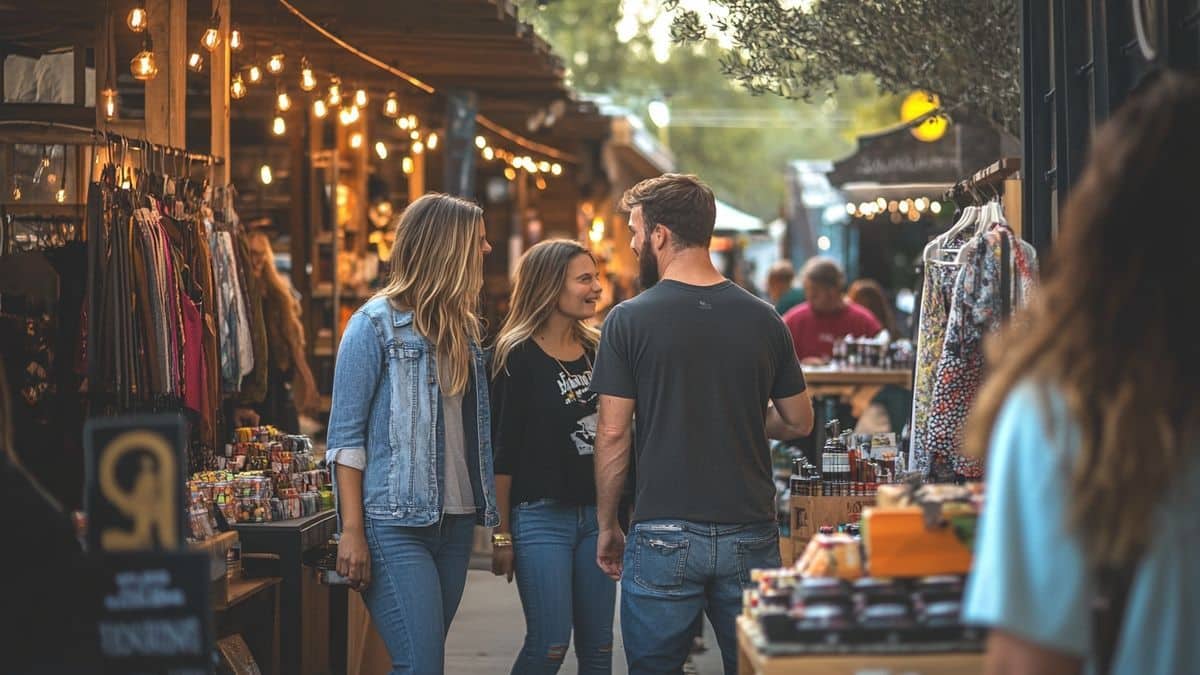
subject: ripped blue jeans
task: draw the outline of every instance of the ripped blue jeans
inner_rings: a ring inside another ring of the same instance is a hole
[[[655,520],[636,523],[627,537],[621,593],[621,617],[623,639],[630,675],[646,675],[679,672],[688,656],[695,632],[694,621],[706,611],[720,647],[726,675],[737,673],[736,618],[742,610],[742,589],[750,585],[750,574],[753,569],[776,568],[781,565],[777,524],[773,522],[746,524],[703,523],[679,520]]]
[[[612,666],[613,626],[616,586],[600,569],[596,562],[598,527],[595,506],[569,506],[546,499],[517,505],[512,514],[515,572],[527,626],[526,639],[512,670],[512,675],[555,675],[565,659],[573,629],[579,675],[610,675]]]

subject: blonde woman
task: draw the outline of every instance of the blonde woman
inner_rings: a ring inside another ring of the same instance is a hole
[[[556,674],[564,660],[574,627],[579,674],[591,675],[611,673],[615,584],[595,564],[598,529],[593,461],[597,406],[596,396],[589,389],[599,332],[587,323],[594,316],[601,293],[596,264],[587,249],[575,241],[557,240],[540,243],[529,250],[519,263],[509,311],[496,342],[493,389],[496,460],[495,466],[500,525],[494,537],[493,572],[512,579],[515,571],[527,625],[527,636],[512,671],[515,675]]]
[[[490,251],[479,206],[448,195],[430,194],[416,200],[401,214],[390,259],[390,279],[381,292],[352,315],[341,340],[336,363],[326,457],[334,472],[341,529],[336,568],[362,596],[390,654],[394,673],[443,673],[445,638],[463,593],[475,526],[496,527],[490,416],[486,366],[480,344],[480,323],[475,311],[482,286],[483,256]]]

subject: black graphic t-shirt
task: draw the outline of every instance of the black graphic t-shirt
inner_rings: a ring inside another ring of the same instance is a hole
[[[574,505],[594,505],[596,501],[593,458],[597,415],[597,396],[590,391],[592,352],[575,361],[556,361],[529,339],[515,348],[509,355],[505,369],[493,380],[491,396],[495,474],[512,476],[511,505],[548,498]]]

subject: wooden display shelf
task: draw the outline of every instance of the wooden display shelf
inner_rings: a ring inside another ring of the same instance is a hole
[[[893,385],[911,389],[912,379],[911,370],[856,369],[838,369],[818,367],[803,367],[806,382],[811,385],[834,386],[878,386]]]
[[[227,597],[223,600],[214,598],[213,609],[217,612],[227,611],[258,593],[281,583],[282,579],[278,577],[263,577],[265,578],[246,579],[244,578],[229,582]]]
[[[738,675],[860,675],[867,672],[877,675],[901,674],[924,675],[971,675],[983,672],[983,654],[976,653],[878,654],[816,655],[772,656],[764,654],[759,647],[760,641],[758,629],[753,619],[743,616],[737,619],[737,630],[739,654]]]

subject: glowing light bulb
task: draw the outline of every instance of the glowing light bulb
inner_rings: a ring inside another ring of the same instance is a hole
[[[538,165],[539,171],[543,173],[548,173],[551,169],[551,164],[547,161],[541,161]]]
[[[360,117],[359,108],[356,106],[351,105],[349,106],[342,107],[339,113],[339,120],[343,126],[348,126],[358,121]]]
[[[409,128],[412,129],[417,129],[419,126],[419,122],[417,116],[413,114],[407,116]]]
[[[358,149],[362,147],[363,143],[363,134],[360,132],[355,132],[350,136],[349,143],[351,148]]]
[[[402,159],[402,171],[407,175],[411,175],[415,169],[414,160],[410,157],[407,156]]]
[[[220,34],[217,26],[215,23],[207,28],[202,36],[200,43],[210,53],[214,51],[220,42]]]
[[[426,147],[430,150],[436,150],[439,142],[439,138],[437,132],[431,132],[428,136],[426,142]]]
[[[887,201],[884,197],[879,197],[875,202],[879,209],[882,210],[886,209],[887,205]]]
[[[22,191],[18,185],[14,185],[11,192],[11,197],[13,201],[20,201],[22,198]]]
[[[248,79],[251,84],[257,84],[261,82],[263,78],[262,69],[257,65],[251,65],[247,71]]]
[[[190,71],[198,73],[203,70],[203,57],[198,51],[194,51],[188,56],[187,66]]]
[[[105,88],[101,93],[103,109],[106,119],[114,119],[116,115],[118,103],[116,90],[110,86]]]
[[[557,163],[553,163],[551,166],[551,171],[552,175],[557,176],[561,175],[563,172],[563,168],[561,164]]]
[[[383,113],[386,117],[394,119],[399,116],[399,103],[396,92],[389,92],[385,101],[383,108]]]
[[[126,23],[130,30],[136,33],[140,33],[146,30],[148,23],[148,19],[146,11],[143,6],[136,6],[128,12]]]
[[[505,177],[510,181],[515,180],[517,175],[515,169],[511,167],[507,167],[504,172]]]
[[[285,91],[280,91],[277,96],[276,106],[279,111],[286,112],[291,108],[292,104],[289,94]]]
[[[273,181],[273,175],[271,167],[264,163],[259,170],[259,177],[263,185],[270,185]]]
[[[420,132],[414,128],[410,133],[410,140],[416,141],[420,139]]]
[[[342,100],[340,85],[340,80],[333,78],[328,90],[327,100],[328,106],[335,107],[340,105]]]
[[[277,136],[283,136],[286,132],[286,122],[282,116],[278,115],[274,117],[272,124],[272,133]]]
[[[374,149],[377,155],[381,160],[386,160],[388,156],[388,149],[385,143],[381,141],[375,143]]]
[[[856,205],[849,202],[845,204],[845,210],[848,215],[854,215],[857,210]]]
[[[914,202],[914,206],[918,212],[924,212],[928,206],[927,200],[924,198],[917,198]]]
[[[146,81],[151,80],[157,75],[158,71],[155,53],[154,55],[152,41],[148,33],[143,41],[142,49],[131,61],[130,66],[132,75],[137,79],[141,81]]]
[[[482,149],[487,146],[487,140],[481,135],[475,136],[475,144],[477,148]]]
[[[284,63],[285,57],[281,52],[277,54],[273,54],[269,59],[267,63],[267,70],[273,75],[278,75],[282,73],[284,69]]]
[[[403,130],[409,130],[409,121],[407,117],[402,117],[398,119],[397,118],[396,123],[397,127]]]
[[[241,99],[245,97],[247,92],[247,88],[240,73],[235,75],[231,84],[231,97],[235,99]]]
[[[934,215],[938,214],[942,211],[942,207],[941,203],[937,201],[933,201],[930,205],[930,210]]]
[[[323,99],[316,99],[313,103],[313,113],[317,118],[322,119],[326,117],[328,112],[328,107]]]
[[[494,149],[489,146],[482,149],[482,155],[484,159],[488,161],[492,161],[495,157],[495,153]]]
[[[415,155],[419,155],[423,153],[425,148],[423,143],[418,140],[412,143],[411,148],[411,152]]]
[[[65,189],[58,189],[55,194],[55,199],[57,203],[64,203],[66,200],[66,193]]]
[[[244,45],[241,32],[239,29],[234,28],[231,31],[229,43],[230,49],[235,52],[240,52]]]
[[[368,95],[366,89],[359,89],[355,92],[354,101],[357,106],[361,108],[367,106],[368,102]]]
[[[539,175],[535,181],[535,185],[538,190],[545,190],[547,186],[547,182],[543,177]]]
[[[604,238],[605,232],[601,229],[597,229],[593,228],[589,233],[589,237],[592,242],[598,244],[602,242]]]
[[[300,85],[301,89],[306,92],[311,91],[317,87],[317,80],[307,59],[302,59]]]

